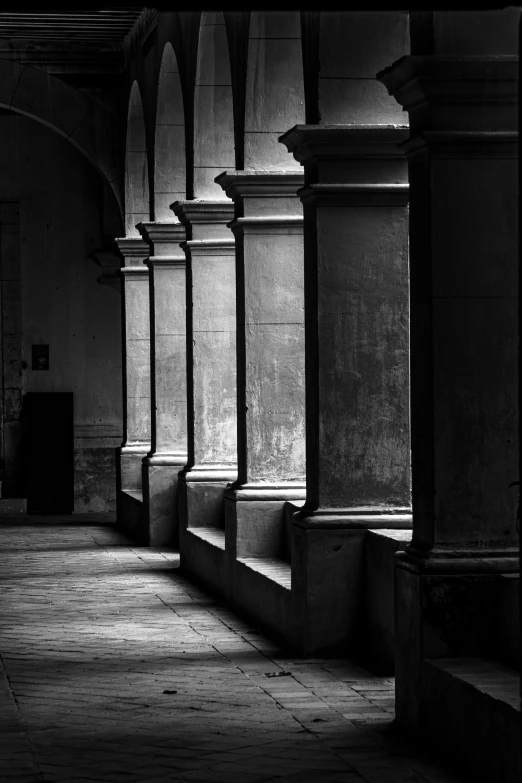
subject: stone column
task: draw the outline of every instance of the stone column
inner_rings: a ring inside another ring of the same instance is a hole
[[[226,485],[237,477],[236,416],[236,360],[234,238],[227,225],[233,215],[233,205],[224,201],[193,201],[177,201],[171,208],[186,227],[188,240],[182,245],[187,257],[187,353],[188,459],[186,468],[180,475],[180,536],[185,528],[224,528],[223,496]]]
[[[410,250],[411,290],[411,395],[413,534],[411,546],[398,558],[396,571],[397,677],[397,717],[400,723],[416,731],[430,725],[437,696],[426,694],[424,659],[465,655],[490,657],[497,576],[517,569],[516,492],[508,486],[519,479],[518,386],[518,219],[517,136],[518,58],[498,55],[499,46],[491,45],[496,55],[405,57],[377,76],[410,114],[411,135],[403,146],[408,155],[411,198]],[[452,42],[464,41],[467,54],[474,49],[465,40],[465,24]],[[478,43],[487,41],[488,20],[483,20]]]
[[[186,337],[186,258],[179,244],[185,240],[185,229],[181,224],[173,222],[140,223],[137,227],[144,239],[149,243],[150,253],[147,263],[150,273],[150,347],[151,369],[151,449],[143,464],[144,521],[147,528],[149,544],[155,546],[179,544],[177,502],[178,474],[187,461]]]
[[[304,313],[302,223],[302,207],[295,193],[304,180],[300,171],[246,171],[223,172],[216,180],[234,201],[236,218],[230,225],[236,238],[238,373],[238,480],[226,493],[225,509],[227,548],[236,557],[282,556],[284,548],[284,530],[283,509],[287,500],[305,500]]]
[[[395,145],[407,136],[407,129],[390,126],[296,126],[280,139],[305,167],[305,187],[298,191],[304,206],[305,304],[306,321],[306,504],[294,517],[292,544],[292,586],[296,635],[301,649],[326,650],[342,645],[353,650],[359,646],[364,535],[368,528],[411,527],[409,468],[408,353],[408,190],[406,161]]]
[[[149,311],[149,271],[145,263],[149,253],[148,245],[140,238],[124,238],[115,240],[119,253],[123,260],[122,275],[122,316],[123,320],[122,337],[122,357],[124,404],[124,440],[118,456],[118,501],[117,508],[119,525],[128,533],[141,537],[142,473],[142,461],[150,449],[150,334]]]

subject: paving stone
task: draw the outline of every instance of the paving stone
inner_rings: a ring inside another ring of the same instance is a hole
[[[3,599],[0,611],[0,778],[3,783],[90,783],[155,783],[199,781],[206,783],[413,783],[461,783],[452,773],[393,731],[393,680],[375,676],[352,661],[295,658],[180,574],[178,553],[137,547],[109,525],[46,520],[45,527],[33,516],[29,525],[9,524],[7,518],[0,527],[0,583]],[[269,678],[267,672],[290,671],[290,676]]]

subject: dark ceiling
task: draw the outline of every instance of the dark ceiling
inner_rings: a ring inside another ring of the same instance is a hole
[[[103,44],[121,44],[130,31],[143,10],[143,7],[115,7],[99,10],[85,8],[78,8],[66,11],[62,9],[33,11],[0,11],[0,39],[21,39],[44,43],[77,43],[98,45]]]

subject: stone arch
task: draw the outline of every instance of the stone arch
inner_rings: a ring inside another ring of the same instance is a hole
[[[141,94],[137,81],[133,82],[130,94],[128,108],[126,140],[125,173],[125,222],[126,236],[141,236],[135,226],[140,222],[150,220],[150,205],[146,132]]]
[[[293,126],[305,122],[305,109],[300,14],[296,12],[268,12],[252,11],[250,18],[247,66],[244,137],[244,169],[300,168],[296,160],[290,160],[285,147],[278,142],[278,137]]]
[[[184,109],[180,77],[175,53],[171,44],[167,42],[164,48],[159,72],[155,135],[154,176],[154,197],[155,219],[161,221],[174,219],[170,206],[174,201],[186,199],[186,173]]]
[[[29,66],[0,59],[0,106],[25,115],[47,126],[69,141],[87,158],[110,187],[122,213],[121,182],[119,175],[119,136],[117,122],[107,110],[87,95],[50,74]]]
[[[214,178],[224,170],[235,168],[232,86],[228,44],[223,12],[207,12],[202,14],[200,24],[194,100],[194,198],[224,200],[225,196],[221,186],[214,183]]]

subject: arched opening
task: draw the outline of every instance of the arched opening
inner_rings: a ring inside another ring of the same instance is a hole
[[[251,12],[249,34],[245,109],[244,160],[245,169],[299,168],[299,164],[287,152],[285,147],[279,143],[278,137],[294,125],[305,122],[304,92],[300,17],[298,12],[257,12]]]
[[[100,174],[121,210],[121,185],[118,154],[119,138],[117,123],[111,113],[84,93],[50,74],[29,66],[0,59],[0,107],[26,116],[51,129],[71,143],[94,167]],[[114,212],[114,203],[107,207]],[[68,111],[63,111],[65,105]]]
[[[126,142],[125,177],[125,227],[127,236],[140,236],[135,226],[140,222],[150,220],[150,212],[147,150],[146,141],[146,135],[142,101],[138,84],[135,80],[132,86],[129,102],[128,112]]]
[[[225,169],[233,169],[235,165],[232,87],[227,35],[224,18],[222,12],[202,13],[200,27],[194,102],[195,107],[194,126],[194,198],[223,200],[225,196],[221,186],[214,183],[214,178]]]
[[[171,44],[167,43],[164,48],[159,75],[155,137],[154,188],[155,220],[159,221],[170,220],[174,217],[170,207],[174,201],[186,199],[186,169],[184,111],[180,77],[175,53]]]

